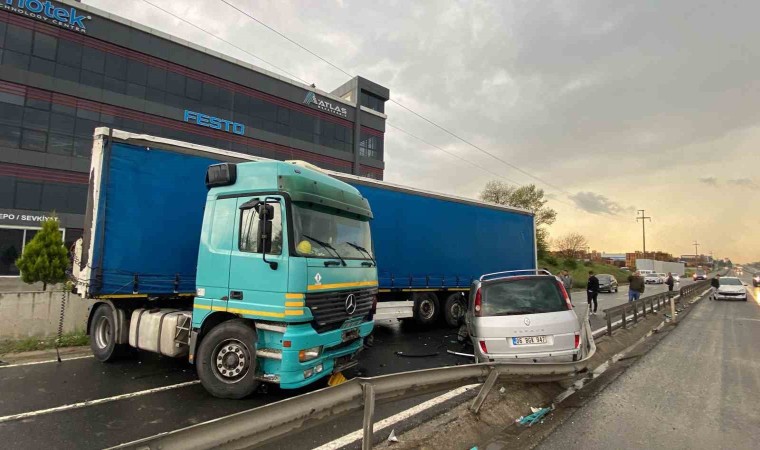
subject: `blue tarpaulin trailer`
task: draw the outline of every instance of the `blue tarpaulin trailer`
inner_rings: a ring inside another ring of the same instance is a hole
[[[371,227],[378,270],[379,293],[376,320],[412,317],[424,324],[442,318],[454,326],[465,306],[471,282],[483,274],[501,271],[537,268],[534,215],[527,211],[346,174],[322,170],[330,175],[356,187],[369,202],[374,215]],[[132,144],[116,143],[107,149],[110,153],[101,170],[91,175],[91,189],[104,189],[93,196],[99,203],[93,210],[102,212],[87,220],[104,220],[108,222],[85,227],[109,234],[109,239],[85,236],[84,255],[88,297],[128,295],[137,290],[148,295],[194,294],[198,244],[206,190],[203,178],[208,165],[220,162],[237,162],[263,160],[254,156],[148,136],[139,139],[130,134]],[[150,210],[152,214],[135,214],[134,207]],[[101,207],[119,212],[114,214],[103,214]],[[100,137],[108,131],[100,128]]]

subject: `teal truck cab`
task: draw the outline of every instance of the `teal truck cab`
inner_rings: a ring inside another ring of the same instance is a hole
[[[194,363],[203,386],[214,396],[240,399],[252,393],[260,382],[274,383],[285,389],[301,387],[352,366],[372,329],[377,292],[377,276],[369,225],[372,215],[368,202],[353,187],[307,165],[273,161],[215,163],[231,159],[214,153],[214,149],[105,129],[95,140],[88,215],[92,220],[77,251],[81,255],[75,268],[79,293],[93,300],[88,321],[93,353],[100,361],[111,361],[127,346],[175,357],[187,357]],[[205,207],[196,184],[204,185],[201,169],[205,168]],[[163,215],[172,219],[158,220]]]

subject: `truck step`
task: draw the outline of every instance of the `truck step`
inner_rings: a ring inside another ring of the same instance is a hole
[[[261,348],[262,349],[257,349],[256,353],[257,357],[259,357],[271,359],[282,360],[282,350],[277,349],[273,349]]]

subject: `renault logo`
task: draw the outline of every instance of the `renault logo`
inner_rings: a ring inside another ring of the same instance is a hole
[[[351,315],[355,312],[356,308],[356,302],[354,294],[350,294],[346,297],[345,304],[345,309],[348,315]]]
[[[526,326],[530,326],[531,322],[529,318],[530,317],[525,317],[524,319],[524,323]]]

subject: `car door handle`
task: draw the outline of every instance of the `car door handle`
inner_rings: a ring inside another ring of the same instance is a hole
[[[243,292],[241,291],[230,291],[230,299],[235,300],[242,300],[243,298]]]

